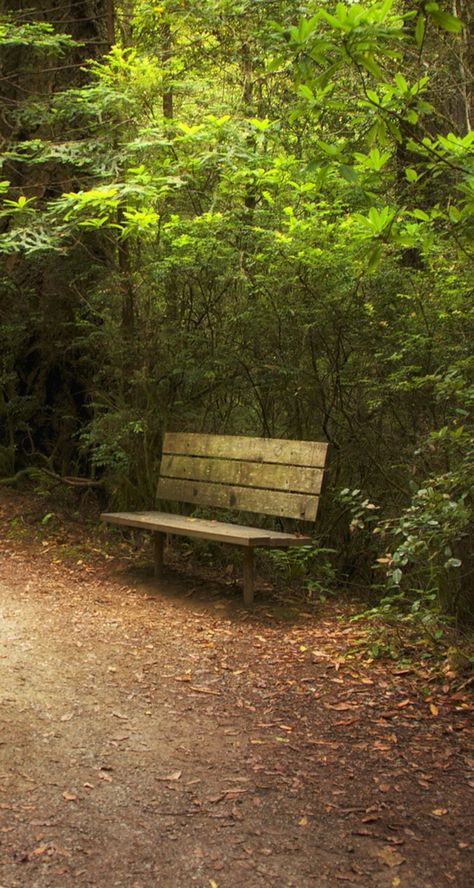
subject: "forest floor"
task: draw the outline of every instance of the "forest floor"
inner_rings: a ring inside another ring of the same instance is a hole
[[[239,888],[298,888],[347,885],[418,888],[473,885],[471,807],[474,784],[472,711],[462,683],[417,661],[372,661],[358,644],[365,627],[349,620],[349,605],[323,605],[320,612],[294,608],[284,614],[270,598],[246,613],[236,586],[216,576],[201,577],[176,563],[159,585],[112,540],[107,553],[102,544],[106,533],[67,518],[44,521],[45,506],[40,498],[5,489],[0,490],[0,888]]]

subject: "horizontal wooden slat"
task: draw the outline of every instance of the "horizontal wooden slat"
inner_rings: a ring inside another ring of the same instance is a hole
[[[158,485],[157,494],[157,499],[191,503],[199,505],[227,508],[234,510],[256,512],[261,514],[282,516],[311,521],[315,520],[319,501],[319,497],[305,494],[263,490],[244,487],[230,486],[194,481],[186,481],[167,478],[160,478]]]
[[[321,487],[323,470],[319,468],[312,468],[279,464],[243,462],[239,460],[217,459],[199,457],[166,455],[162,456],[160,476],[217,483],[302,493],[319,494]]]
[[[212,435],[192,433],[165,433],[163,447],[163,453],[226,458],[258,462],[277,463],[298,466],[324,467],[327,450],[327,444],[320,442],[294,441],[283,439],[275,439]]]
[[[152,511],[151,512],[115,513],[103,513],[100,518],[109,523],[184,536],[200,538],[248,547],[266,547],[273,548],[303,545],[311,543],[311,537],[266,530],[223,522],[179,516],[172,514]]]

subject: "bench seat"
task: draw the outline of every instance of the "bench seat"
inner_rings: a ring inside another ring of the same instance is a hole
[[[100,517],[106,522],[120,525],[140,528],[152,531],[216,541],[248,547],[269,547],[274,548],[308,544],[312,542],[311,537],[297,534],[291,534],[214,520],[182,516],[169,513],[153,511],[118,513],[103,513]]]

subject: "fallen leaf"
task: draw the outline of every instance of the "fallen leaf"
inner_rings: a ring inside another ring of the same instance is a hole
[[[28,859],[31,859],[35,857],[40,856],[45,853],[48,849],[49,848],[49,844],[45,844],[38,847],[31,851],[28,855]]]
[[[440,817],[445,815],[448,813],[448,809],[441,808],[437,808],[432,810],[431,813],[433,816]]]
[[[390,847],[385,847],[377,851],[376,857],[383,863],[390,868],[397,867],[401,865],[406,859],[398,852]]]
[[[229,799],[233,799],[242,794],[248,792],[248,789],[240,788],[230,788],[224,792],[226,798]]]
[[[337,711],[345,711],[353,709],[356,707],[356,704],[342,703],[335,704],[325,704],[326,708],[328,708]]]
[[[77,795],[73,793],[66,791],[62,793],[63,797],[66,801],[73,801],[77,800]]]
[[[162,781],[175,781],[179,780],[182,774],[181,770],[172,773],[168,775],[160,777],[155,777],[155,779]]]
[[[308,826],[308,818],[305,816],[302,816],[298,822],[298,825],[304,827]]]
[[[429,706],[430,710],[430,711],[433,716],[437,716],[438,714],[438,709],[436,705],[432,703],[431,702]]]

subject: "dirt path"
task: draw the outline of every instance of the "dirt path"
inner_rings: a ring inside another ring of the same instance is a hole
[[[196,600],[176,577],[162,584],[156,596],[152,582],[126,572],[120,564],[103,560],[64,564],[57,540],[13,540],[4,536],[0,549],[0,888],[188,888],[231,888],[337,886],[346,883],[380,888],[446,886],[465,888],[472,883],[472,798],[474,757],[469,709],[463,698],[431,683],[419,672],[343,659],[355,631],[331,615],[281,622],[267,606],[246,615],[237,599],[211,596],[203,585]],[[0,492],[0,523],[25,506],[19,496]]]

